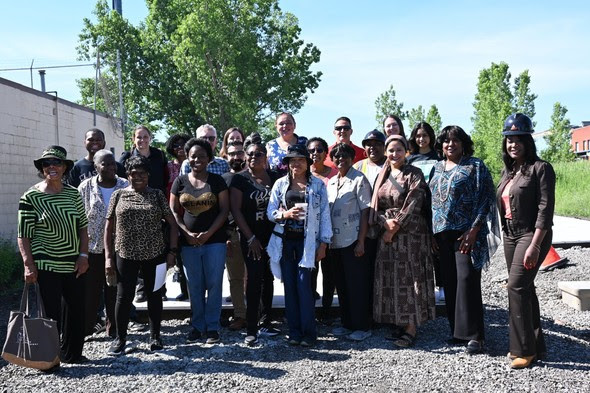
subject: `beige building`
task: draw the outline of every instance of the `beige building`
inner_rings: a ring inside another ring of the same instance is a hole
[[[68,158],[76,160],[86,155],[83,141],[86,130],[93,127],[94,114],[93,110],[57,97],[53,94],[41,92],[0,77],[0,238],[16,241],[18,198],[30,187],[39,180],[33,160],[38,157],[46,146],[55,144],[63,146],[68,151]],[[120,131],[105,113],[96,112],[96,127],[104,131],[108,148],[113,149],[117,158],[123,150],[124,140]]]

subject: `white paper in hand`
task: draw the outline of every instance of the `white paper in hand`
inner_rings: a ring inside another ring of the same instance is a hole
[[[164,263],[157,265],[156,267],[155,280],[153,293],[157,291],[163,286],[165,282],[167,269],[166,268],[166,264],[164,261]]]

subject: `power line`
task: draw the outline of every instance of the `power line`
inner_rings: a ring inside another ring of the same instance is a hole
[[[92,63],[87,64],[67,65],[50,66],[42,67],[34,67],[14,68],[0,69],[0,72],[5,71],[19,71],[24,70],[43,69],[65,68],[82,67],[93,66],[96,64]]]

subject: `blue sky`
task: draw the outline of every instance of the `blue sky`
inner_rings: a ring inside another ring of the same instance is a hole
[[[362,136],[376,126],[374,100],[392,84],[406,109],[437,104],[443,119],[443,124],[457,124],[470,131],[474,97],[479,71],[494,62],[506,61],[514,77],[527,68],[532,78],[531,89],[539,96],[536,101],[537,130],[548,129],[553,105],[557,100],[568,108],[568,117],[574,125],[590,119],[590,30],[587,23],[590,7],[587,1],[385,1],[280,0],[281,9],[295,14],[299,19],[303,40],[314,43],[322,52],[321,61],[314,67],[324,73],[319,87],[296,116],[298,133],[308,136],[322,136],[332,142],[331,130],[335,119],[342,115],[351,117],[354,131],[353,141],[360,142]],[[34,58],[36,66],[44,66],[76,63],[76,47],[83,17],[91,17],[94,1],[59,0],[50,2],[36,0],[11,4],[0,15],[0,68],[28,67]],[[75,78],[94,76],[92,67],[47,70],[47,90],[57,90],[60,97],[74,101],[79,98]],[[123,15],[136,25],[147,13],[145,2],[138,0],[123,0]],[[0,71],[0,77],[30,86],[29,71],[8,72]],[[39,88],[39,77],[35,70],[33,77],[34,87]]]

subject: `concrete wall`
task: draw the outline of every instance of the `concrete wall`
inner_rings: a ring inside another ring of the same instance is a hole
[[[85,156],[84,139],[85,131],[93,126],[93,110],[79,105],[7,80],[0,77],[0,237],[12,240],[16,239],[17,214],[19,197],[30,187],[40,180],[32,161],[38,157],[46,146],[56,144],[63,146],[68,151],[68,158],[76,160]],[[113,127],[110,119],[103,113],[97,111],[96,127],[104,131],[108,148],[114,148],[116,158],[123,150],[124,142],[121,133]]]

